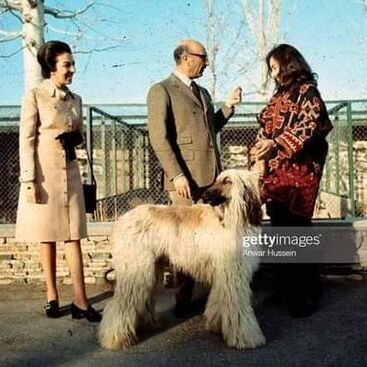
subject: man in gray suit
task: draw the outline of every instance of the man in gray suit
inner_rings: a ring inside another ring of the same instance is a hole
[[[168,192],[172,205],[191,205],[199,200],[203,191],[213,183],[221,169],[219,151],[216,140],[216,135],[234,113],[234,106],[241,102],[241,87],[237,88],[230,93],[225,103],[219,110],[215,112],[209,92],[195,83],[194,79],[201,77],[208,64],[206,49],[202,44],[194,40],[183,40],[174,51],[174,56],[176,67],[170,77],[152,86],[149,91],[147,100],[148,108],[148,125],[150,142],[163,169],[164,174],[163,179],[164,187]],[[186,277],[182,287],[176,297],[176,305],[175,312],[178,316],[185,314],[185,306],[191,298],[194,282],[192,278]]]

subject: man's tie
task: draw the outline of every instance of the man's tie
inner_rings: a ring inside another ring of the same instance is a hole
[[[202,102],[199,89],[197,85],[193,80],[191,83],[191,88],[195,96],[196,96],[202,106]]]

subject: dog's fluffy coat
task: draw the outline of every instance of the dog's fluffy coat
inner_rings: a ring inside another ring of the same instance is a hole
[[[158,258],[166,256],[175,267],[192,275],[196,280],[209,283],[211,288],[205,311],[206,328],[211,331],[221,333],[227,345],[238,349],[253,348],[264,344],[265,340],[255,317],[251,303],[251,293],[250,284],[252,276],[258,265],[258,259],[254,257],[243,257],[241,251],[243,236],[256,234],[261,220],[261,208],[256,181],[253,174],[246,171],[228,170],[221,173],[214,184],[204,195],[204,200],[210,203],[187,206],[142,205],[125,214],[116,222],[114,230],[114,251],[113,255],[116,273],[116,285],[113,299],[106,305],[99,331],[99,342],[105,348],[113,350],[129,347],[137,342],[137,329],[154,327],[156,320],[152,295],[155,282],[155,263]]]

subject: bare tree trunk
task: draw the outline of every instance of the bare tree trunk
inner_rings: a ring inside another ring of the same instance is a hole
[[[267,95],[268,84],[267,67],[265,61],[266,55],[270,48],[279,42],[280,30],[279,32],[281,0],[258,0],[250,5],[250,0],[241,0],[245,21],[252,35],[256,45],[256,50],[260,64],[259,67],[259,83],[258,94],[263,98]],[[256,2],[258,5],[257,12],[259,17],[255,17],[256,12]]]
[[[259,70],[260,75],[259,76],[260,87],[259,88],[259,94],[264,96],[266,94],[267,80],[267,73],[265,61],[267,46],[267,42],[265,32],[265,27],[264,4],[264,0],[259,0],[259,19],[260,29],[258,30],[259,34],[258,43],[258,52],[260,65]]]
[[[45,22],[44,17],[44,4],[43,0],[22,0],[23,35],[23,49],[24,71],[24,87],[26,91],[38,85],[42,79],[40,67],[37,61],[36,55],[39,48],[44,42],[44,38],[43,31]]]
[[[82,38],[91,39],[95,38],[84,35],[82,29],[91,29],[88,22],[82,22],[86,24],[79,25],[77,19],[97,4],[97,0],[88,0],[87,4],[81,8],[72,10],[63,9],[62,1],[55,2],[61,7],[55,8],[48,6],[45,0],[0,0],[0,19],[7,14],[14,16],[21,22],[22,28],[15,31],[9,31],[2,29],[0,23],[0,43],[16,40],[18,38],[22,37],[22,44],[24,71],[24,87],[26,91],[38,85],[42,79],[40,67],[37,61],[36,55],[39,48],[44,42],[44,30],[46,25],[45,16],[56,19],[70,19],[76,29],[76,33],[66,30],[60,30],[48,24],[48,28],[57,33],[61,33],[65,37],[66,35],[74,37],[79,42]],[[123,42],[126,37],[116,38],[101,34],[95,39],[106,41],[114,41],[115,45],[108,44],[101,48],[94,47],[82,53],[100,52],[115,48]],[[9,55],[0,55],[3,57],[13,57],[19,50]],[[99,6],[103,7],[102,1]],[[102,21],[106,21],[105,16]]]
[[[207,26],[207,42],[208,54],[209,68],[211,76],[211,85],[209,89],[212,97],[215,102],[216,96],[216,86],[217,82],[216,65],[216,58],[218,49],[216,37],[216,24],[214,10],[214,0],[205,0],[206,5],[207,9],[207,17],[208,21]]]

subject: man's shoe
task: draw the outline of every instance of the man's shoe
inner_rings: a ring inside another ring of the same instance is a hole
[[[177,318],[183,318],[188,317],[191,313],[192,312],[190,303],[176,303],[174,309],[174,316]]]
[[[193,291],[195,284],[195,282],[193,278],[189,276],[186,276],[179,290],[176,295],[176,303],[174,309],[174,313],[175,317],[182,318],[188,316],[192,311],[191,302]]]
[[[314,298],[305,298],[303,299],[296,299],[289,301],[288,306],[290,315],[295,318],[305,318],[310,316],[316,312],[319,309],[320,305],[318,300]]]

